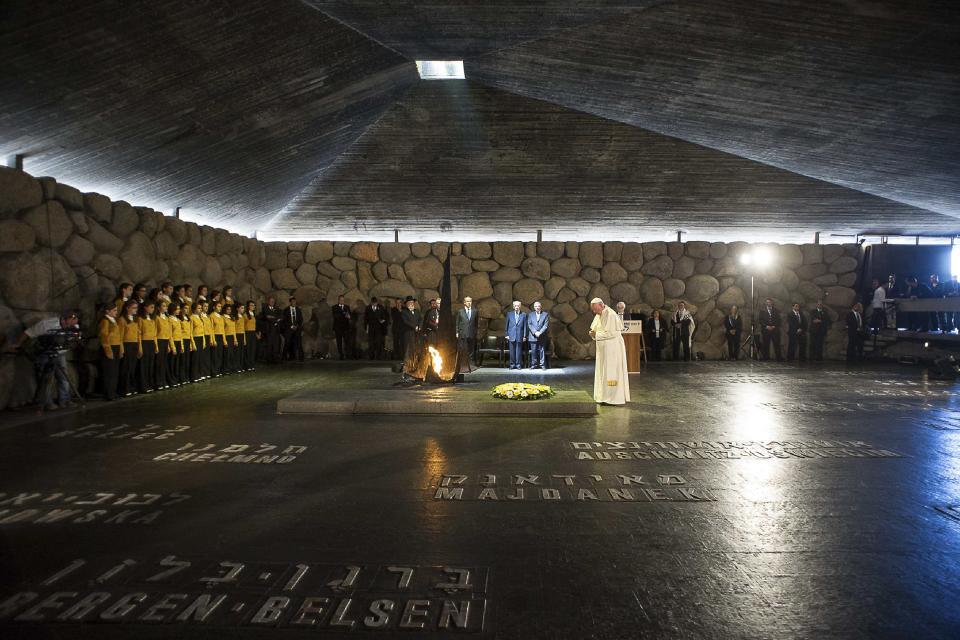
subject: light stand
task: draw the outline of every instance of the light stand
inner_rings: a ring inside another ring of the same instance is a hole
[[[756,313],[755,279],[755,275],[751,272],[750,279],[751,316],[750,323],[750,331],[747,337],[743,341],[740,347],[740,353],[746,352],[748,359],[755,360],[759,358],[759,350],[756,343],[756,335],[755,326],[757,311]]]

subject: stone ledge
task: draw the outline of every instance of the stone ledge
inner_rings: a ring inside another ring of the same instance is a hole
[[[369,392],[345,392],[341,390],[315,391],[304,391],[277,401],[277,414],[361,415],[476,415],[522,417],[576,417],[593,416],[597,414],[596,404],[586,391],[558,391],[556,396],[547,400],[527,401],[506,401],[492,398],[487,391],[467,390],[453,387],[428,391],[409,389],[373,390]]]

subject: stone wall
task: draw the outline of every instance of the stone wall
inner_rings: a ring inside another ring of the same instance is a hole
[[[587,335],[591,317],[588,301],[593,297],[626,302],[629,308],[649,313],[654,307],[670,314],[682,298],[694,312],[698,326],[694,348],[709,358],[721,357],[723,350],[722,318],[730,304],[747,305],[751,280],[738,257],[752,246],[746,243],[667,242],[492,242],[394,243],[354,242],[264,242],[169,217],[146,207],[137,207],[93,193],[82,193],[51,178],[34,178],[23,172],[0,167],[0,337],[9,340],[33,320],[68,307],[80,307],[89,332],[96,304],[113,299],[119,282],[186,282],[218,288],[232,283],[239,299],[260,301],[273,294],[283,306],[293,294],[306,309],[305,351],[329,354],[332,334],[329,307],[342,293],[352,306],[363,305],[373,296],[388,298],[414,296],[422,301],[437,296],[446,256],[451,253],[454,299],[472,295],[487,331],[502,330],[504,312],[515,298],[528,306],[539,299],[554,318],[552,333],[558,357],[573,359],[592,358],[593,346]],[[773,297],[782,311],[794,300],[810,306],[823,295],[834,313],[847,309],[854,299],[861,254],[859,245],[766,245],[777,265],[756,274],[757,295]],[[23,358],[5,357],[0,364],[0,407],[23,403],[31,395],[29,367]],[[827,342],[827,354],[836,357],[844,340],[842,327],[836,322]],[[88,353],[95,358],[95,344]]]

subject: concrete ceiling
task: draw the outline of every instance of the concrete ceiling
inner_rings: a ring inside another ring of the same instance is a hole
[[[849,235],[877,229],[900,233],[948,233],[957,227],[957,220],[646,130],[469,82],[421,82],[401,99],[347,151],[292,202],[263,233],[271,239],[300,239],[315,236],[318,221],[325,223],[327,238],[392,240],[394,229],[400,229],[400,239],[465,240],[495,237],[531,240],[540,229],[545,239],[593,238],[598,239],[673,239],[680,228],[694,238],[812,241],[811,227]]]
[[[25,169],[36,175],[51,175],[69,184],[168,212],[181,205],[186,216],[239,231],[253,231],[264,224],[358,137],[405,90],[420,79],[407,60],[315,10],[294,1],[224,0],[92,0],[70,3],[5,0],[0,37],[0,155],[26,154]]]
[[[83,3],[43,3],[9,0],[1,5],[0,154],[25,153],[27,170],[162,210],[178,206],[206,222],[245,232],[270,226],[275,232],[344,237],[401,226],[430,235],[445,222],[458,232],[490,236],[504,233],[497,220],[541,219],[535,226],[569,234],[581,226],[609,229],[612,216],[647,234],[680,228],[705,235],[742,229],[743,237],[809,237],[813,232],[960,233],[960,114],[960,3],[930,0],[503,0],[274,0],[93,0]],[[465,59],[468,81],[442,89],[416,78],[412,59]]]

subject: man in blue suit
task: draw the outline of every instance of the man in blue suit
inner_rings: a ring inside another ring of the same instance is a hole
[[[522,369],[522,352],[527,329],[527,321],[526,314],[521,311],[521,303],[517,301],[512,302],[513,310],[507,313],[506,322],[505,335],[509,344],[509,369]]]
[[[538,301],[533,304],[533,311],[527,314],[527,333],[530,346],[530,369],[545,369],[545,348],[548,336],[547,335],[549,324],[549,320],[547,312],[543,311],[541,302]]]

